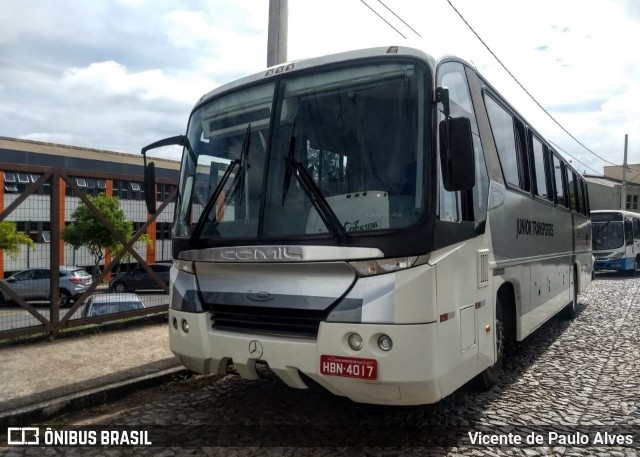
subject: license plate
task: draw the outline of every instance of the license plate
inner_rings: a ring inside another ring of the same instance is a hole
[[[355,358],[329,355],[321,355],[320,362],[320,372],[324,375],[345,377],[372,380],[377,380],[377,361],[374,359]]]

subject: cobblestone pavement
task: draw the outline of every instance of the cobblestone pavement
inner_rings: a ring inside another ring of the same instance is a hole
[[[579,316],[571,322],[553,318],[525,341],[511,350],[499,386],[486,393],[467,385],[435,406],[391,407],[362,405],[320,393],[290,389],[267,371],[261,380],[249,381],[230,375],[185,392],[171,393],[113,416],[98,418],[93,422],[107,428],[148,429],[152,440],[186,445],[193,443],[192,447],[74,448],[37,448],[15,447],[0,450],[6,457],[51,455],[88,456],[148,456],[169,457],[185,455],[238,456],[266,455],[305,456],[361,456],[440,455],[462,456],[539,455],[565,455],[631,456],[640,454],[640,279],[607,276],[595,281],[579,301]],[[543,436],[545,444],[528,446],[472,444],[469,433],[481,432],[485,438],[507,439],[509,432],[523,436]],[[632,445],[607,446],[595,441],[595,437],[624,431],[635,433]],[[558,439],[549,446],[550,433],[558,433]],[[586,436],[589,446],[579,444]]]

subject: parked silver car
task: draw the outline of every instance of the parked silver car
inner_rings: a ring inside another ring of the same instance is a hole
[[[19,271],[2,282],[9,287],[18,295],[27,301],[32,300],[49,300],[50,294],[50,286],[51,274],[50,269],[37,268]],[[76,299],[84,292],[85,292],[92,282],[92,276],[82,268],[70,266],[59,266],[60,274],[59,282],[60,292],[60,307],[70,306],[71,302]],[[0,292],[0,307],[10,301],[10,297]]]
[[[87,301],[82,312],[82,317],[88,317],[119,313],[129,311],[145,308],[144,305],[136,294],[132,293],[118,293],[116,294],[96,294],[91,296]]]

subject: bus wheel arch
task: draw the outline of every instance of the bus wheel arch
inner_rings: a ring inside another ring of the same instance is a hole
[[[571,289],[571,300],[560,312],[560,317],[569,320],[574,319],[577,315],[577,300],[579,288],[579,282],[578,267],[574,264],[572,275],[573,273],[573,285]]]
[[[496,343],[496,360],[494,364],[486,369],[480,374],[479,378],[480,386],[487,390],[496,385],[502,372],[502,368],[505,352],[505,348],[507,341],[514,341],[516,333],[515,322],[515,295],[512,283],[505,283],[499,289],[496,297],[495,312],[495,324],[494,324]]]
[[[517,336],[516,317],[516,300],[514,287],[512,283],[506,282],[498,290],[496,297],[496,316],[497,312],[498,303],[500,303],[505,333],[506,341],[516,341]]]

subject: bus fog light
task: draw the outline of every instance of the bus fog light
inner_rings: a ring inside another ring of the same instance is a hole
[[[381,335],[378,339],[378,345],[380,349],[384,351],[388,351],[392,349],[393,345],[392,339],[387,335]]]
[[[178,328],[178,322],[176,317],[173,317],[172,323],[174,328],[177,330]]]
[[[361,350],[363,346],[363,342],[362,338],[359,334],[355,333],[353,333],[349,336],[348,341],[350,348],[356,351],[357,351]]]
[[[189,331],[189,325],[187,321],[183,319],[181,322],[182,330],[186,333],[190,332]]]

